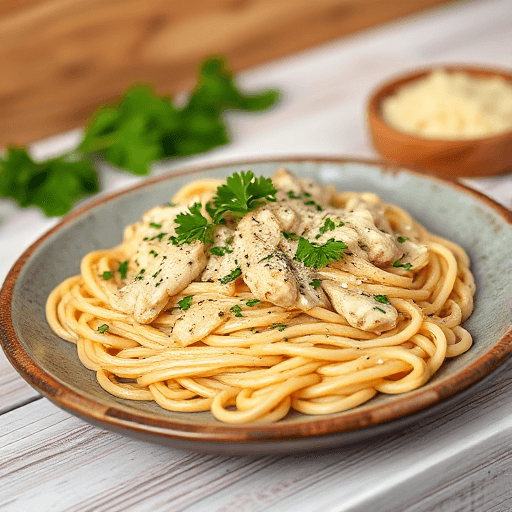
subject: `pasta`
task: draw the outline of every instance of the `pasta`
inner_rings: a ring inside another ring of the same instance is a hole
[[[275,422],[285,417],[291,409],[310,415],[330,414],[358,407],[379,394],[402,394],[424,385],[449,357],[456,357],[469,349],[473,340],[462,324],[472,312],[475,286],[465,251],[457,245],[428,232],[400,207],[385,203],[372,193],[339,192],[293,175],[282,168],[270,179],[254,177],[251,172],[234,175],[226,181],[198,180],[178,191],[171,204],[149,210],[139,222],[126,228],[122,245],[86,254],[81,263],[81,274],[65,280],[52,291],[45,306],[48,324],[59,337],[76,344],[79,359],[106,391],[121,399],[153,401],[165,410],[185,412],[210,411],[217,420],[228,423]],[[239,206],[242,195],[247,201]]]

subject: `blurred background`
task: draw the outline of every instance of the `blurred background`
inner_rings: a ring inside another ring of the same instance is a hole
[[[99,104],[115,99],[131,84],[137,81],[154,83],[160,94],[177,94],[193,87],[198,62],[209,54],[225,54],[233,71],[241,71],[344,36],[443,4],[463,3],[437,0],[227,0],[88,0],[8,0],[0,3],[0,148],[9,143],[24,144],[83,125]]]

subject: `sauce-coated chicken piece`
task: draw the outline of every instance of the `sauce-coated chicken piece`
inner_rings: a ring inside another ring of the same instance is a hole
[[[347,322],[352,326],[368,332],[380,332],[389,330],[395,327],[398,317],[397,311],[392,305],[379,303],[371,296],[360,293],[356,291],[346,289],[339,284],[328,280],[324,280],[321,285],[329,297],[332,305],[335,310],[346,318]]]

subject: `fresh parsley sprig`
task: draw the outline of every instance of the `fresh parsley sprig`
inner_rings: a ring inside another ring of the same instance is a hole
[[[340,260],[343,256],[343,250],[347,248],[347,246],[343,241],[332,238],[322,245],[310,241],[303,237],[299,237],[299,242],[294,259],[297,261],[302,262],[305,266],[317,269],[323,268],[332,262]]]
[[[260,111],[267,109],[278,101],[279,93],[272,89],[249,95],[238,88],[224,58],[215,56],[205,59],[199,66],[197,84],[191,93],[185,105],[174,104],[170,96],[159,96],[150,85],[139,84],[129,88],[118,101],[99,107],[84,130],[84,135],[79,147],[64,155],[41,162],[34,161],[24,147],[8,146],[4,158],[0,158],[0,197],[13,198],[21,207],[36,206],[47,216],[61,216],[68,212],[79,199],[99,191],[98,173],[90,157],[97,155],[115,166],[137,175],[147,175],[153,162],[160,159],[198,154],[229,142],[229,133],[223,116],[227,110]]]

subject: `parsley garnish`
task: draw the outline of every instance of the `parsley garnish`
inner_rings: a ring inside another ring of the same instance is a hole
[[[219,279],[220,283],[222,284],[226,284],[235,280],[241,275],[241,271],[240,267],[237,267],[227,275]]]
[[[158,223],[150,222],[149,225],[149,227],[157,229],[160,229],[162,226],[162,224]]]
[[[118,268],[118,272],[119,272],[122,279],[126,279],[127,272],[128,268],[128,261],[123,261],[125,262],[120,263]]]
[[[256,209],[267,201],[274,202],[276,201],[275,195],[277,191],[274,187],[271,179],[263,177],[256,178],[252,171],[236,173],[226,179],[226,184],[219,186],[213,199],[213,206],[215,210],[213,221],[217,224],[225,213],[240,219],[247,213]]]
[[[237,304],[237,305],[232,306],[230,309],[231,312],[233,312],[235,317],[243,317],[242,313],[241,312],[241,306]]]
[[[156,235],[149,239],[152,240],[158,239],[161,242],[163,238],[167,233],[163,232],[162,232],[157,235]]]
[[[178,306],[181,310],[185,311],[189,309],[190,308],[192,304],[193,296],[186,296],[178,302]]]
[[[158,255],[158,253],[154,250],[152,250],[148,253],[154,256],[156,258]]]
[[[280,323],[275,323],[269,328],[272,329],[277,329],[281,332],[285,330],[286,326]]]
[[[316,289],[320,286],[321,282],[321,280],[319,279],[315,279],[308,284],[315,289]]]
[[[390,304],[390,302],[386,295],[377,295],[373,298],[378,302],[384,304]]]
[[[298,240],[300,236],[294,233],[293,233],[282,231],[282,235],[283,235],[285,239],[290,240]]]
[[[335,240],[334,238],[329,239],[324,245],[320,245],[314,242],[311,242],[301,236],[294,259],[301,262],[306,266],[316,269],[319,269],[324,267],[331,262],[337,261],[343,257],[343,250],[347,248],[347,245],[342,241]]]
[[[407,239],[408,241],[408,238],[400,236],[401,237],[397,237],[399,238],[397,239],[399,243],[402,243],[406,241]]]
[[[233,241],[233,237],[231,237],[226,240],[226,243],[224,247],[214,247],[210,248],[210,253],[214,255],[220,256],[224,256],[225,254],[229,254],[233,252],[233,250],[229,248],[229,245],[231,245]]]
[[[376,306],[372,309],[377,310],[385,314],[387,314],[385,313],[387,312],[379,307]]]
[[[403,268],[406,270],[410,270],[412,267],[411,263],[407,263],[403,264],[399,259],[392,264],[393,267],[398,268]]]
[[[260,300],[258,299],[251,299],[246,302],[246,306],[251,307],[253,307],[259,303],[260,303]]]
[[[112,278],[113,277],[113,273],[110,271],[105,271],[102,273],[102,277],[104,280],[108,280]]]
[[[189,213],[182,213],[178,214],[175,220],[177,225],[176,229],[177,237],[172,237],[171,241],[175,245],[189,244],[197,240],[198,240],[204,243],[212,243],[212,238],[211,231],[213,227],[213,224],[209,222],[207,218],[202,215],[201,210],[201,203],[195,203],[189,207]]]
[[[107,324],[103,324],[97,328],[97,331],[101,334],[103,334],[109,330],[109,325]]]
[[[321,206],[314,201],[312,200],[309,200],[304,202],[305,206],[306,205],[314,206],[317,210],[318,211],[323,211],[323,210],[322,206]]]
[[[141,269],[139,273],[134,279],[137,280],[142,280],[145,273],[145,269]]]
[[[319,229],[320,233],[326,233],[326,232],[334,230],[336,227],[335,223],[330,219],[328,218],[326,218],[323,225]]]
[[[302,195],[296,195],[292,190],[288,190],[290,191],[287,191],[287,194],[290,199],[301,199],[302,197]]]

